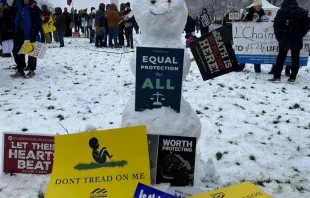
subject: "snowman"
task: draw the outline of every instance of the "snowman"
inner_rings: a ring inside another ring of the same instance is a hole
[[[136,0],[133,5],[133,11],[137,22],[142,30],[140,47],[177,48],[186,49],[181,39],[187,20],[188,10],[185,3],[185,0]],[[146,110],[142,112],[135,112],[135,96],[133,96],[125,108],[122,117],[122,127],[126,127],[140,125],[146,125],[149,134],[195,137],[199,138],[201,133],[201,124],[199,119],[195,112],[187,101],[186,101],[182,95],[181,100],[180,114],[170,108],[166,107],[162,107],[159,109]],[[185,80],[187,75],[188,75],[191,63],[189,53],[185,50],[183,70],[183,81]],[[134,75],[136,75],[136,54],[134,54],[131,60],[131,69]]]

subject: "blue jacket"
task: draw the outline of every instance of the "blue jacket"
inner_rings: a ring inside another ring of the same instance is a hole
[[[41,12],[40,8],[36,5],[36,1],[31,3],[27,4],[18,3],[17,7],[17,11],[15,21],[15,27],[14,29],[15,35],[19,32],[23,32],[24,36],[24,40],[30,40],[30,38],[35,36],[37,41],[40,41],[40,37],[39,35],[40,29],[42,25]]]

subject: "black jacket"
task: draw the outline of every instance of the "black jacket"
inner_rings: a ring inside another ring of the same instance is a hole
[[[72,21],[72,14],[71,14],[66,11],[64,11],[63,14],[65,18],[65,22],[66,24],[70,24]]]
[[[194,19],[190,16],[187,17],[187,22],[185,28],[186,35],[187,34],[191,34],[189,33],[195,32],[196,24]]]
[[[304,25],[304,27],[300,27],[300,31],[297,32],[299,33],[292,33],[289,29],[287,23],[290,19],[290,10],[295,8],[298,7],[298,3],[294,0],[285,0],[282,4],[281,9],[278,11],[274,21],[274,30],[276,38],[278,41],[280,46],[294,50],[301,50],[303,47],[303,38],[307,33],[308,31],[307,24]],[[305,9],[303,14],[305,18],[305,22],[308,16],[307,10],[306,12]]]
[[[258,14],[259,18],[256,22],[261,22],[262,15],[263,17],[265,14],[264,10],[262,8],[258,13],[255,9],[255,7],[251,7],[249,10],[247,15],[245,16],[244,21],[253,21],[255,13]]]
[[[99,9],[96,14],[95,22],[95,26],[98,27],[105,27],[106,19],[105,6],[106,5],[102,3],[99,5]]]
[[[65,17],[62,12],[62,9],[60,7],[56,7],[58,8],[55,8],[55,20],[54,24],[56,28],[57,32],[65,32],[66,28]]]
[[[8,6],[4,6],[0,11],[0,36],[2,41],[10,40],[14,38],[14,13],[12,8]]]

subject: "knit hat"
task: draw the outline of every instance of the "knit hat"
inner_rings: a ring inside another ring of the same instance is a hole
[[[262,5],[262,0],[254,0],[253,6],[262,6],[263,4]]]
[[[131,5],[129,1],[128,3],[127,1],[126,6],[130,8]]]
[[[4,6],[5,5],[7,4],[7,0],[0,0],[0,4],[1,2]]]

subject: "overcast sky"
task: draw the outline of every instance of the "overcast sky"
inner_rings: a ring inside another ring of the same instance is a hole
[[[111,2],[111,0],[73,0],[73,4],[75,8],[79,9],[83,9],[88,8],[89,11],[91,7],[95,7],[97,9],[99,8],[99,4],[102,3],[103,3],[107,4]],[[65,7],[70,7],[68,6],[67,5],[67,0],[48,0],[56,7],[60,7],[64,8]],[[132,1],[133,3],[133,0],[118,0],[120,4],[121,3],[125,2],[124,3]]]

